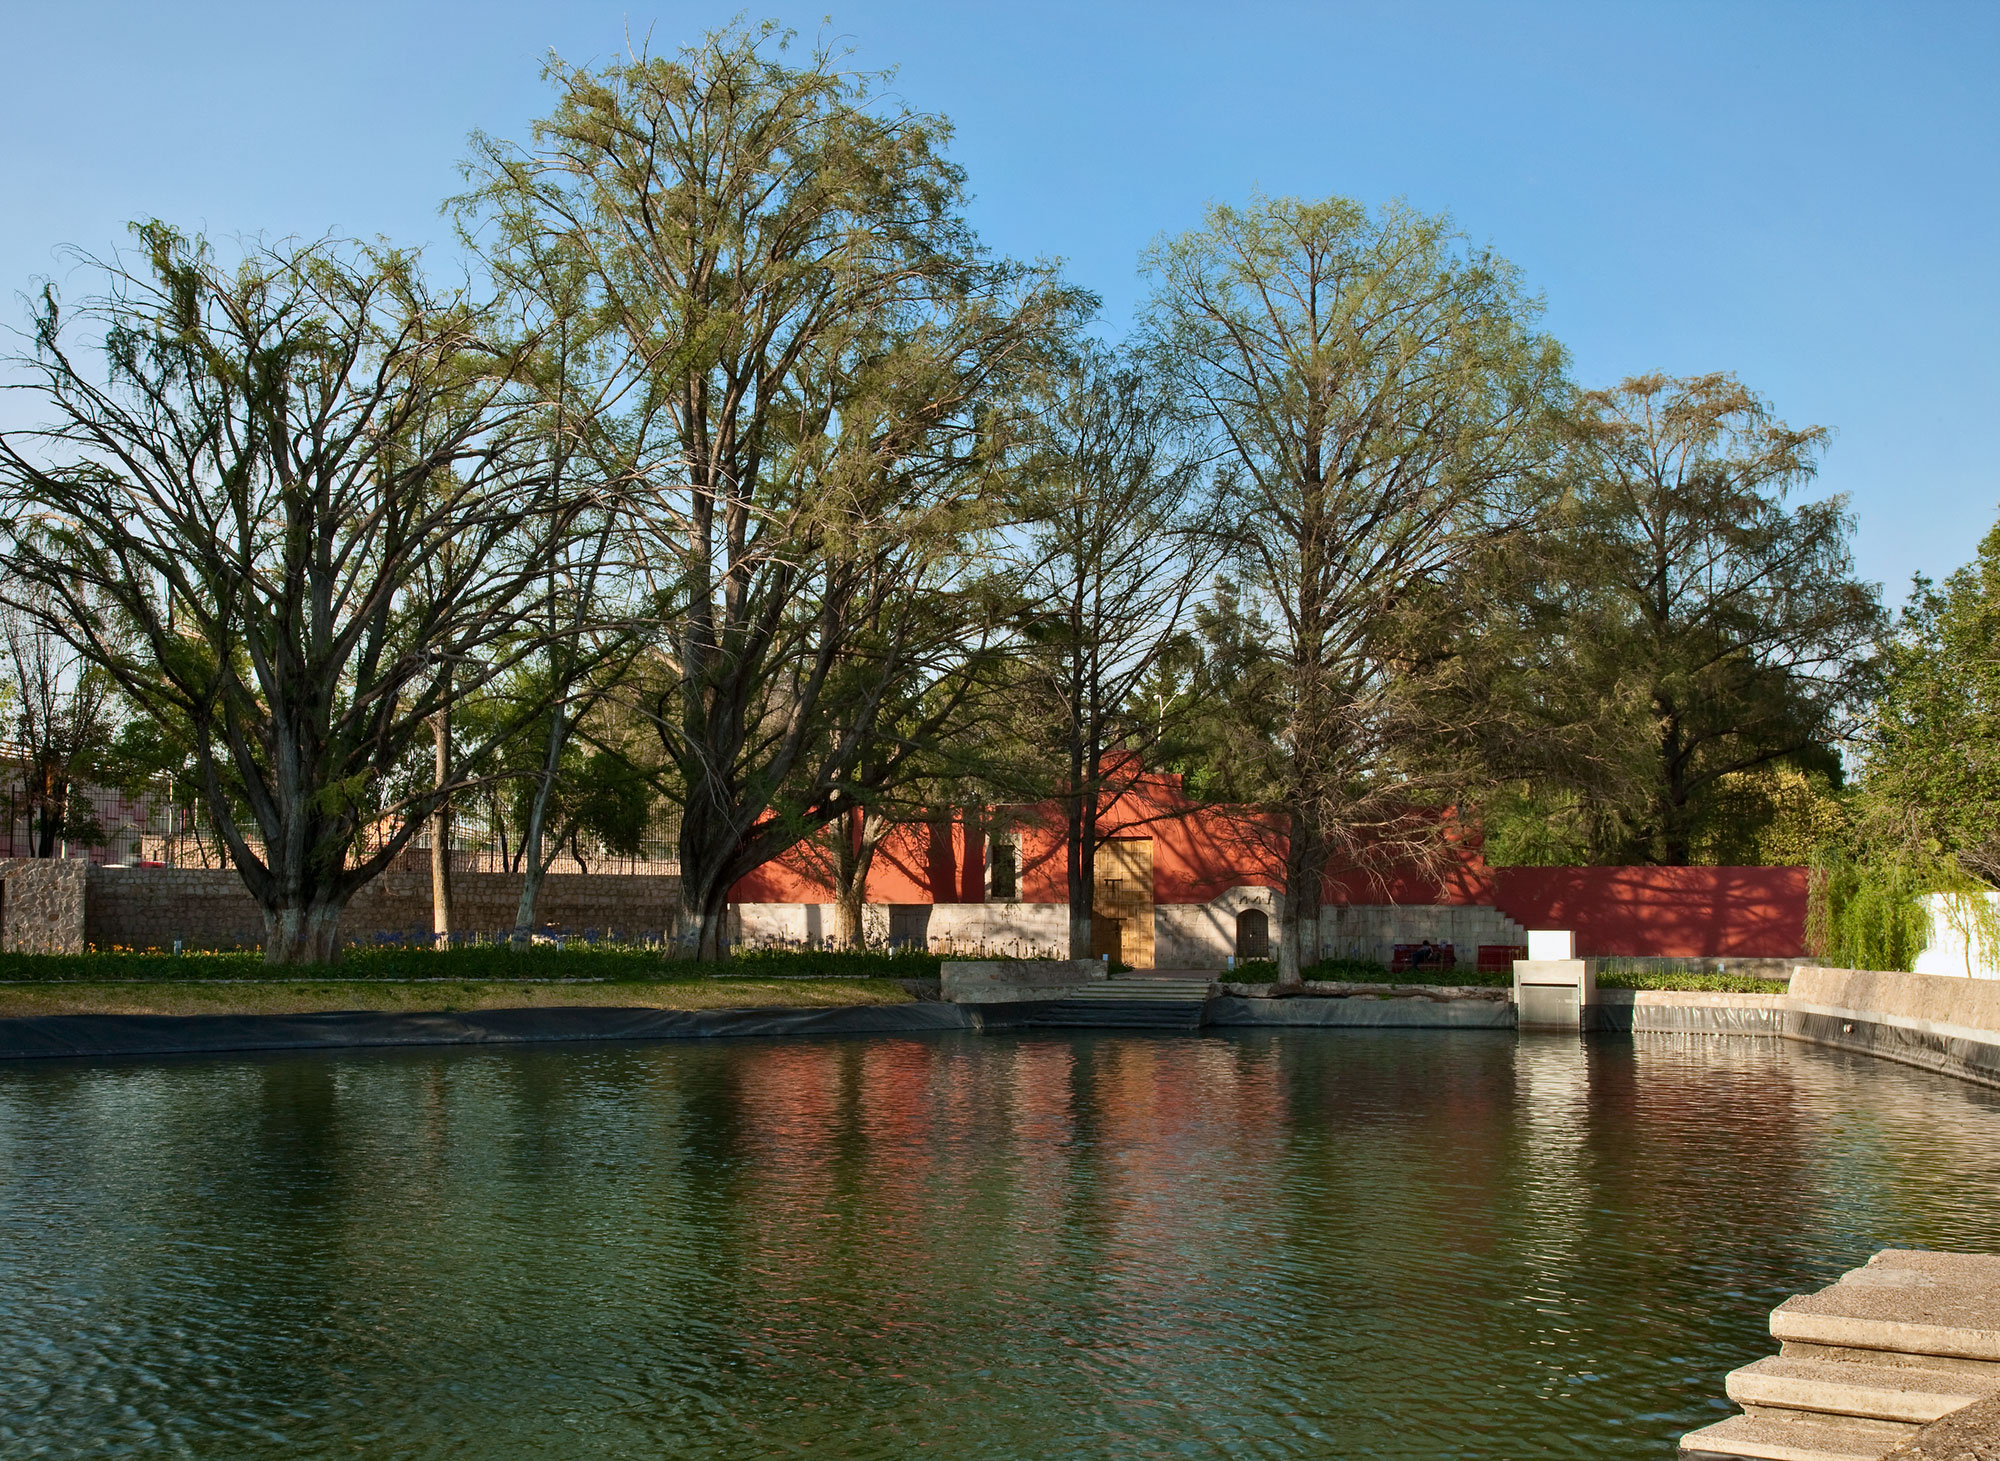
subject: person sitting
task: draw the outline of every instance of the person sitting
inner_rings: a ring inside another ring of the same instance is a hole
[[[1433,942],[1427,938],[1412,952],[1410,963],[1413,969],[1438,968],[1441,964],[1441,952]]]

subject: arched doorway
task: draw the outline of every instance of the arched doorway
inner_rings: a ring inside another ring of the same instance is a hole
[[[1265,960],[1271,958],[1268,915],[1264,910],[1252,908],[1240,911],[1236,918],[1236,955],[1241,960]]]

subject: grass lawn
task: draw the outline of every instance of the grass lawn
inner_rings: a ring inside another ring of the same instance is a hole
[[[109,981],[71,980],[0,984],[0,1017],[95,1013],[175,1015],[218,1014],[288,1014],[335,1011],[446,1012],[561,1006],[625,1007],[687,1010],[737,1008],[805,1008],[904,1003],[912,998],[897,980],[878,978],[811,979],[807,978],[703,977],[659,980],[573,981],[396,980],[380,977],[363,979],[259,980],[242,978]]]

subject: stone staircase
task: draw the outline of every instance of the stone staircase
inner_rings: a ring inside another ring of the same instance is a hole
[[[1755,1457],[1768,1461],[1879,1461],[1929,1422],[2000,1393],[2000,1257],[1884,1249],[1826,1289],[1792,1298],[1772,1312],[1770,1328],[1782,1351],[1729,1374],[1725,1392],[1745,1413],[1686,1434],[1680,1442],[1684,1461]]]
[[[1200,1027],[1211,984],[1204,978],[1105,979],[1066,993],[1062,998],[1039,1005],[1022,1023],[1039,1027],[1068,1028],[1138,1028],[1192,1030]]]

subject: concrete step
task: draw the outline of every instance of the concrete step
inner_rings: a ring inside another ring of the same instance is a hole
[[[1203,1016],[1202,1004],[1186,1002],[1094,1000],[1064,998],[1038,1007],[1021,1022],[1026,1025],[1049,1028],[1123,1028],[1191,1030],[1200,1028]]]
[[[1993,1362],[2000,1362],[2000,1258],[1886,1249],[1827,1289],[1791,1298],[1772,1312],[1771,1334],[1782,1341]]]
[[[1904,1365],[1871,1364],[1777,1356],[1762,1359],[1729,1374],[1725,1383],[1727,1396],[1740,1405],[1909,1423],[1927,1423],[1995,1392],[2000,1387],[1984,1377]]]
[[[1209,987],[1208,982],[1194,980],[1113,979],[1092,983],[1073,990],[1063,996],[1066,1000],[1185,1003],[1200,1003],[1206,1000]]]
[[[1704,1461],[1708,1458],[1757,1458],[1761,1461],[1877,1461],[1920,1428],[1914,1424],[1804,1414],[1761,1413],[1734,1417],[1683,1435],[1680,1444],[1683,1461]]]
[[[1831,1361],[1855,1364],[1876,1364],[1951,1372],[1991,1381],[1996,1386],[2000,1386],[2000,1361],[1974,1360],[1942,1355],[1910,1354],[1887,1350],[1866,1349],[1789,1340],[1781,1343],[1780,1354],[1788,1358]]]

